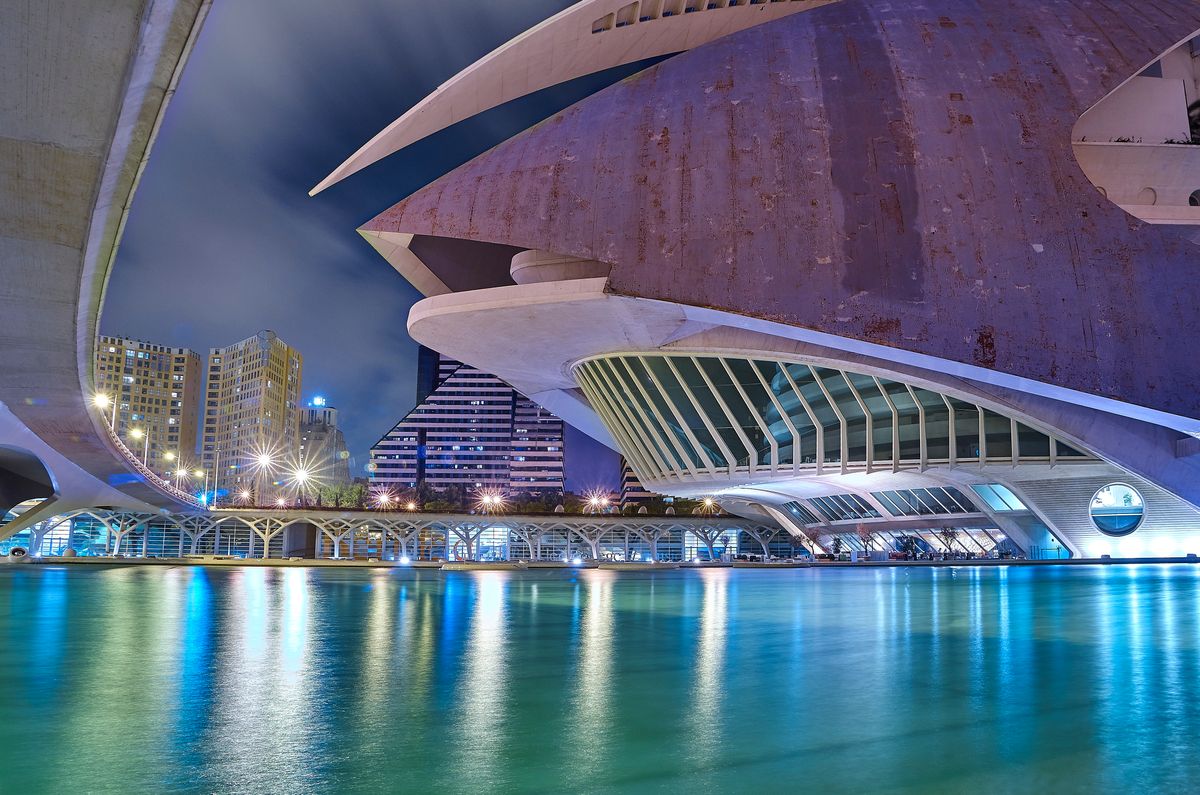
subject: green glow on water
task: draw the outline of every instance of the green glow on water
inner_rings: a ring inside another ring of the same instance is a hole
[[[0,793],[93,792],[757,791],[1196,791],[1200,703],[1192,692],[1200,677],[1200,565],[1122,567],[666,571],[653,574],[581,571],[451,573],[314,569],[10,566],[0,572]]]

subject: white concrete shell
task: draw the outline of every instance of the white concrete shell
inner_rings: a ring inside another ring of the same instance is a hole
[[[494,50],[453,77],[379,133],[312,189],[313,195],[381,159],[447,127],[518,98],[567,81],[645,59],[686,51],[738,31],[837,0],[609,0],[582,0]]]

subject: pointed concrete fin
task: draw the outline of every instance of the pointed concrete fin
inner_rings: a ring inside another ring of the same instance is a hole
[[[724,3],[705,3],[704,9],[695,13],[663,14],[665,4],[644,3],[646,11],[624,18],[636,5],[624,0],[583,0],[524,32],[461,71],[379,133],[310,191],[311,196],[381,159],[458,122],[540,90],[615,67],[693,49],[729,34],[840,0],[798,0],[729,6]]]
[[[408,247],[414,236],[413,234],[370,230],[361,227],[357,232],[386,260],[419,291],[426,297],[447,294],[452,292]]]

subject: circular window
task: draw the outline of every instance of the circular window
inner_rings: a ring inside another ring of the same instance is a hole
[[[1090,503],[1089,514],[1093,523],[1101,532],[1111,536],[1125,536],[1135,531],[1143,523],[1145,511],[1143,499],[1139,492],[1126,484],[1114,483],[1103,487],[1096,492]]]

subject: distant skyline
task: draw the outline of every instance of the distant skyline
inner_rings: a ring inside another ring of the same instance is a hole
[[[352,0],[334,5],[314,0],[268,1],[214,5],[169,107],[134,203],[107,292],[101,323],[102,332],[193,349],[202,355],[270,328],[305,355],[302,404],[319,394],[341,410],[354,475],[366,475],[367,449],[413,406],[417,346],[406,333],[407,312],[421,296],[354,232],[374,213],[613,78],[611,74],[540,94],[463,123],[379,163],[312,199],[306,191],[363,143],[448,78],[490,50],[570,4],[565,0],[517,0],[495,5],[453,0],[438,4]],[[568,438],[568,489],[619,485],[615,454],[573,429]]]

